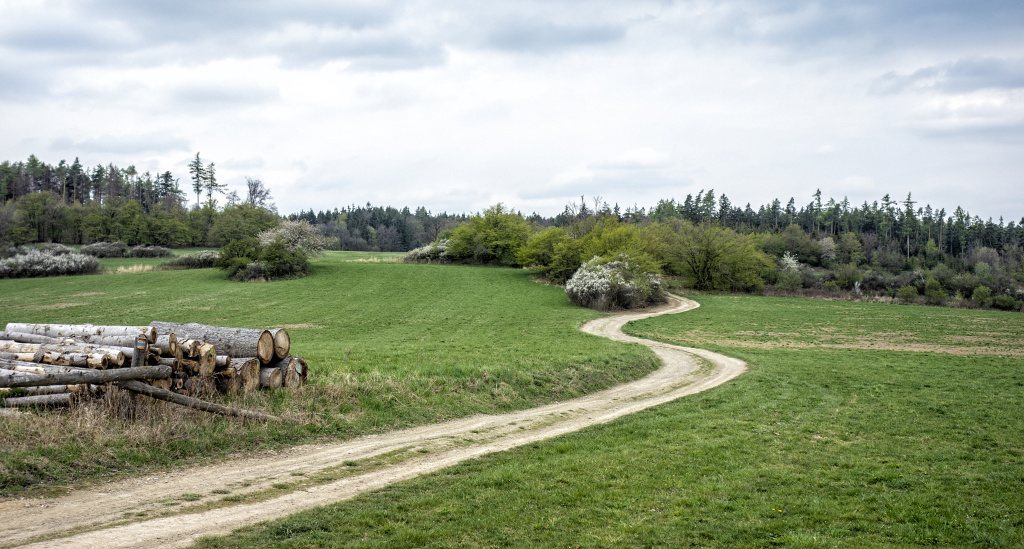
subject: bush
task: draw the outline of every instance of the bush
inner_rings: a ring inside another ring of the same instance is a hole
[[[482,215],[475,215],[466,223],[453,230],[450,236],[446,254],[452,261],[485,264],[494,264],[502,266],[519,266],[517,255],[526,244],[531,232],[530,226],[522,216],[505,208],[503,204],[500,203],[484,211]]]
[[[874,270],[870,270],[861,277],[860,284],[860,290],[867,292],[887,292],[893,285],[892,277],[887,275],[883,272]]]
[[[929,278],[925,284],[925,294],[927,303],[933,305],[940,305],[947,299],[948,295],[939,281],[933,278]]]
[[[217,266],[215,265],[220,256],[220,252],[215,250],[204,250],[194,253],[183,255],[166,262],[162,265],[164,268],[175,269],[188,269],[211,268]]]
[[[1006,294],[1002,294],[995,296],[992,300],[992,306],[997,309],[1009,311],[1017,310],[1020,306],[1020,303],[1011,296]]]
[[[40,245],[39,244],[39,249],[45,253],[54,256],[65,255],[76,252],[71,248],[58,243],[45,243]]]
[[[255,281],[307,275],[309,266],[308,255],[301,249],[289,249],[287,243],[281,239],[276,239],[264,247],[256,238],[246,238],[230,242],[220,251],[220,256],[215,262],[215,266],[225,270],[228,277],[240,281]]]
[[[278,240],[282,241],[289,251],[301,250],[308,256],[316,256],[322,254],[327,246],[327,241],[320,232],[306,221],[283,221],[278,227],[259,233],[258,237],[260,245],[266,247]]]
[[[268,279],[296,276],[303,276],[307,274],[309,266],[308,257],[302,248],[289,249],[285,241],[279,238],[264,247],[258,259],[265,265],[264,269]]]
[[[122,258],[127,256],[129,252],[129,248],[127,244],[120,242],[113,243],[109,242],[98,242],[91,244],[80,247],[80,253],[86,254],[98,258]]]
[[[23,248],[14,256],[0,261],[0,278],[20,278],[91,274],[97,271],[99,264],[97,258],[73,252],[54,255],[35,248]]]
[[[917,288],[912,285],[907,285],[900,288],[896,293],[896,297],[902,301],[907,303],[911,303],[915,301],[919,294]]]
[[[860,279],[860,274],[857,268],[854,264],[850,263],[848,264],[842,264],[837,266],[834,271],[835,282],[839,288],[849,291],[853,289],[855,285]]]
[[[408,251],[403,257],[403,262],[408,263],[448,263],[447,253],[446,253],[448,241],[445,239]]]
[[[160,246],[140,246],[129,249],[128,257],[135,258],[155,258],[172,257],[174,253],[168,248]]]
[[[630,263],[628,256],[622,254],[612,261],[607,261],[599,257],[595,257],[581,266],[566,284],[566,293],[575,305],[601,310],[609,310],[615,308],[633,309],[665,301],[661,289],[661,277],[638,269]]]
[[[775,289],[789,292],[795,292],[803,287],[803,280],[802,276],[798,270],[782,269],[778,274],[777,281],[775,285]]]
[[[973,292],[971,296],[972,301],[977,305],[981,307],[987,307],[992,305],[992,290],[986,286],[978,286]]]
[[[254,237],[250,237],[237,240],[233,240],[223,247],[214,265],[215,266],[226,271],[229,278],[234,278],[236,274],[248,264],[258,260],[262,249],[258,240]]]

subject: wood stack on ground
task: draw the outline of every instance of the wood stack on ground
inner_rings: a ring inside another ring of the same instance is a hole
[[[304,358],[290,355],[290,336],[284,328],[268,330],[220,327],[192,323],[184,324],[153,322],[148,326],[104,326],[9,323],[0,336],[0,398],[9,406],[69,404],[94,392],[90,384],[116,382],[124,389],[129,378],[133,387],[146,384],[162,391],[194,397],[204,397],[217,393],[233,393],[261,388],[299,387],[308,377],[308,366]],[[17,375],[52,376],[91,370],[110,372],[100,381],[58,382],[29,385],[15,397],[13,380]],[[132,366],[159,368],[148,372],[148,377],[121,378],[114,371],[142,372]]]

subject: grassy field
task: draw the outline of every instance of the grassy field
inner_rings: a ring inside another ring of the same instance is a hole
[[[342,503],[305,512],[228,537],[203,541],[201,547],[823,547],[1024,547],[1024,520],[1020,498],[1024,475],[1024,314],[750,296],[700,296],[701,308],[683,314],[634,322],[628,329],[637,335],[710,348],[749,361],[750,371],[725,386],[601,426],[527,447],[478,459]]]
[[[474,414],[519,409],[581,394],[641,376],[657,366],[652,353],[640,346],[623,346],[578,332],[577,325],[598,314],[571,306],[562,289],[533,283],[526,271],[368,261],[385,257],[335,252],[315,261],[308,278],[250,285],[226,281],[218,270],[164,271],[57,278],[0,280],[0,327],[11,321],[135,325],[157,320],[248,327],[287,327],[292,336],[293,353],[309,359],[311,384],[299,390],[264,391],[245,397],[223,398],[225,402],[278,414],[304,422],[298,427],[250,424],[161,405],[140,407],[122,399],[71,412],[14,420],[0,419],[0,496],[10,496],[76,481],[212,459],[227,454],[327,438],[342,438]]]

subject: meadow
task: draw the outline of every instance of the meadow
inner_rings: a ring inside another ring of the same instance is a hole
[[[257,328],[286,327],[292,336],[293,353],[306,357],[311,367],[310,383],[298,390],[262,391],[250,395],[220,398],[222,402],[281,415],[297,424],[267,425],[204,415],[162,403],[145,406],[122,395],[70,411],[0,421],[0,497],[60,491],[65,484],[135,474],[182,464],[205,463],[235,454],[319,440],[335,440],[470,415],[521,409],[582,394],[641,376],[658,367],[652,353],[642,346],[624,346],[578,332],[579,324],[600,314],[571,306],[562,289],[532,282],[528,271],[478,267],[413,265],[391,262],[392,255],[331,252],[314,262],[309,277],[266,283],[228,282],[217,269],[136,272],[69,277],[0,280],[0,327],[9,322],[83,323],[133,325],[159,320]]]
[[[203,540],[198,547],[788,547],[1019,547],[1024,545],[1024,515],[1020,513],[1024,467],[1024,316],[1014,313],[771,297],[703,295],[698,310],[631,323],[626,330],[635,335],[707,348],[746,360],[751,370],[726,385],[600,426],[507,452],[490,455],[343,502],[244,529],[232,536]]]

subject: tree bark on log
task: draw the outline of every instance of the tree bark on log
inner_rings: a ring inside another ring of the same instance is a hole
[[[49,353],[68,354],[90,354],[104,353],[109,356],[108,363],[118,367],[124,364],[126,354],[134,351],[129,348],[111,347],[78,343],[72,344],[45,344],[27,343],[9,340],[0,340],[0,352],[7,352],[20,354],[41,352],[45,354]]]
[[[215,371],[220,371],[228,369],[232,360],[232,357],[224,355],[217,355],[215,358]]]
[[[4,417],[15,418],[20,417],[24,415],[23,413],[17,410],[9,408],[0,408],[0,417]]]
[[[4,406],[12,407],[29,406],[67,406],[73,401],[74,395],[70,393],[61,393],[57,394],[35,395],[31,396],[15,397],[2,399]]]
[[[171,377],[171,368],[164,366],[144,366],[136,368],[125,368],[106,370],[81,369],[77,371],[53,371],[41,374],[20,372],[0,376],[0,387],[26,387],[52,385],[71,385],[87,383],[94,384],[126,380],[149,379],[158,379]]]
[[[163,400],[203,411],[225,415],[265,421],[284,421],[278,417],[253,411],[232,408],[208,402],[152,387],[138,381],[126,381],[118,384],[121,388],[149,396],[158,399]]]
[[[87,368],[104,370],[110,367],[111,363],[108,353],[62,353],[57,351],[41,352],[32,355],[25,353],[18,355],[26,359],[31,356],[31,360],[46,364]]]
[[[290,336],[287,330],[283,328],[269,330],[274,342],[274,354],[277,359],[283,359],[289,355],[290,351]]]
[[[260,367],[260,385],[261,387],[273,389],[282,387],[283,378],[280,367]]]
[[[11,372],[17,372],[41,374],[52,373],[66,373],[82,371],[85,368],[81,368],[66,366],[60,366],[50,365],[14,359],[9,359],[5,357],[0,357],[0,375],[11,375]]]
[[[151,326],[111,326],[83,324],[79,325],[12,323],[8,323],[5,330],[9,332],[13,331],[55,337],[100,336],[104,337],[113,336],[127,336],[133,339],[141,333],[145,335],[150,343],[154,342],[158,331]]]
[[[31,395],[57,394],[62,393],[76,392],[80,393],[82,391],[78,389],[82,385],[47,385],[49,386],[28,387],[18,388],[19,391],[23,391]],[[0,387],[0,397],[11,392],[12,388]]]
[[[222,354],[234,357],[244,357],[257,356],[263,365],[271,361],[274,355],[274,340],[270,332],[266,330],[209,326],[195,323],[181,324],[156,321],[149,325],[164,333],[175,333],[179,339],[186,338],[199,340],[214,345]]]

